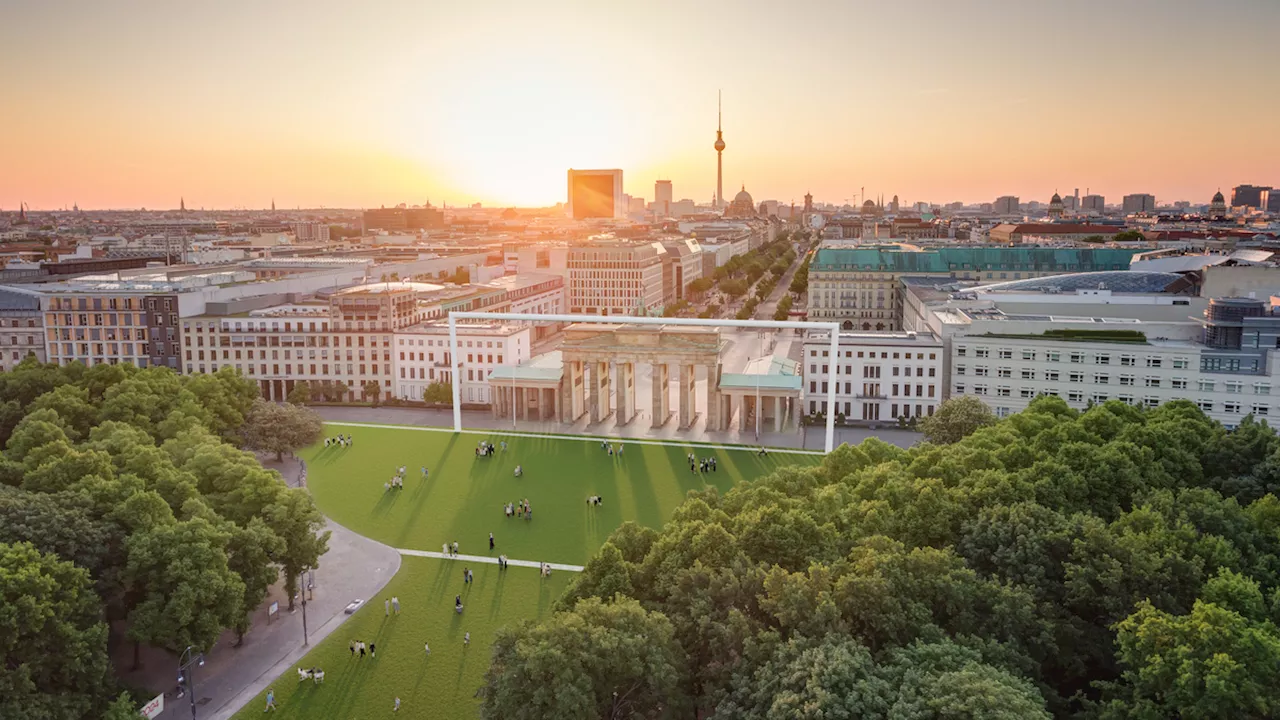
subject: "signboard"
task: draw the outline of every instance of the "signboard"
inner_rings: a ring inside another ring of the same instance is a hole
[[[279,610],[279,602],[273,602],[269,607],[269,616],[277,615]]]
[[[151,720],[160,716],[164,710],[164,694],[162,693],[143,706],[140,710],[140,715]]]

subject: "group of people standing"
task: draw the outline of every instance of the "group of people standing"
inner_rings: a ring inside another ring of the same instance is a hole
[[[615,447],[607,441],[602,441],[601,446],[602,449],[607,451],[610,456],[616,455],[620,457],[623,453],[623,445],[620,443]]]
[[[340,434],[332,438],[325,438],[324,445],[326,448],[333,446],[349,447],[352,443],[352,437],[348,434]]]
[[[366,656],[366,645],[364,641],[360,640],[353,640],[348,643],[352,659],[358,655],[361,660]],[[370,643],[367,647],[368,655],[372,658],[376,657],[376,644]]]
[[[476,448],[476,457],[491,456],[495,453],[495,447],[491,442],[485,441],[481,441]],[[501,443],[502,450],[505,452],[507,444],[504,440]]]
[[[504,515],[509,518],[517,516],[523,517],[528,520],[531,520],[532,514],[531,506],[527,498],[516,503],[509,503],[504,506]]]
[[[694,453],[690,453],[687,457],[690,464],[691,472],[713,472],[717,470],[717,461],[715,457],[697,459]]]
[[[402,489],[404,486],[404,480],[407,469],[405,466],[400,466],[395,474],[388,483],[384,483],[384,490],[389,490],[394,488],[398,488]],[[423,471],[423,477],[426,478],[426,470],[424,466]]]

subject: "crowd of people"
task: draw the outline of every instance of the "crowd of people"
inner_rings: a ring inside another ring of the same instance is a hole
[[[695,454],[691,452],[687,457],[690,464],[691,472],[715,472],[718,467],[716,457],[697,458]]]
[[[329,438],[325,438],[323,447],[328,448],[332,446],[350,447],[352,444],[352,439],[350,434],[340,434],[335,437]]]
[[[517,517],[523,517],[530,521],[532,517],[532,509],[528,499],[524,499],[516,502],[508,503],[504,506],[504,513],[507,518]]]

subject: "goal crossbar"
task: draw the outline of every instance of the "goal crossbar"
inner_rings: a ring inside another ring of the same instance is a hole
[[[596,315],[499,313],[468,311],[453,311],[448,314],[448,326],[453,380],[452,384],[454,432],[462,432],[461,397],[461,360],[457,348],[457,320],[504,320],[511,321],[650,325],[663,326],[728,327],[755,329],[787,329],[828,331],[830,336],[830,357],[832,363],[838,358],[839,322],[778,321],[758,320],[670,318],[639,316],[606,316]],[[830,453],[834,448],[834,430],[836,382],[828,382],[825,452]]]

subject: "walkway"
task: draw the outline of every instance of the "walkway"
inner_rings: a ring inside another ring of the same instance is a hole
[[[434,551],[427,551],[408,549],[397,549],[400,554],[410,556],[449,560],[460,560],[472,563],[497,565],[499,560],[495,557],[460,554],[455,555]],[[555,563],[540,563],[535,561],[508,559],[508,565],[513,566],[533,568],[540,568],[543,564],[548,565],[554,570],[561,570],[569,572],[583,572],[583,566]]]

